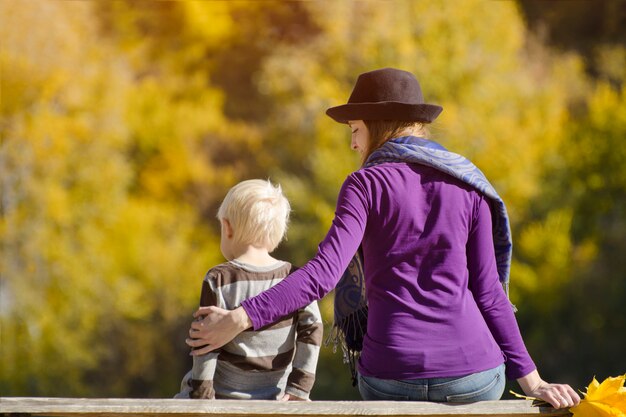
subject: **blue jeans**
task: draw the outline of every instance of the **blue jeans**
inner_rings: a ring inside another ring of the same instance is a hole
[[[499,400],[503,393],[505,386],[504,364],[495,368],[461,377],[402,380],[390,380],[358,375],[358,386],[361,396],[365,400],[421,401],[442,402],[470,402],[494,400]]]

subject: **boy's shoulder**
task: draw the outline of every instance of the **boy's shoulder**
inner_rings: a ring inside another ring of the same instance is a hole
[[[260,269],[251,268],[235,262],[229,261],[215,266],[208,270],[205,277],[205,281],[212,281],[219,286],[226,285],[240,281],[250,281],[270,279],[283,278],[297,269],[291,263],[281,260],[281,264],[275,268],[267,269],[260,268]]]
[[[233,277],[237,275],[238,271],[236,267],[230,262],[225,262],[220,264],[219,264],[212,267],[208,270],[205,276],[205,281],[212,281],[222,283],[227,283],[232,280]]]
[[[217,274],[223,271],[227,271],[231,270],[235,266],[230,262],[229,261],[216,265],[212,267],[208,270],[207,275],[212,274]]]

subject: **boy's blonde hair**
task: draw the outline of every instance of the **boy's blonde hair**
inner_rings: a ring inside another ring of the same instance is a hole
[[[285,235],[289,218],[290,206],[279,185],[275,186],[268,180],[253,179],[240,182],[231,188],[220,205],[217,215],[218,220],[227,219],[233,228],[235,242],[266,248],[270,252],[276,248]]]

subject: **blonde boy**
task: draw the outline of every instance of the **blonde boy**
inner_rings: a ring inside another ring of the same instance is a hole
[[[307,400],[314,382],[316,366],[322,337],[322,323],[318,307],[315,302],[259,331],[248,330],[220,349],[205,355],[194,356],[193,368],[184,378],[177,398],[205,398]],[[270,254],[278,245],[285,235],[290,209],[289,203],[282,193],[281,188],[263,180],[247,180],[236,185],[228,192],[219,209],[217,216],[221,224],[221,250],[227,262],[210,269],[204,278],[200,301],[200,306],[216,306],[226,309],[236,309],[244,299],[254,296],[278,283],[294,269],[290,263],[274,259]]]

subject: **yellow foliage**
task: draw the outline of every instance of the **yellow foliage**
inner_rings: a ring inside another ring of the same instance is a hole
[[[295,210],[288,241],[280,247],[287,260],[300,263],[310,258],[332,219],[337,192],[346,175],[359,167],[358,156],[349,150],[349,130],[326,117],[323,110],[346,101],[358,73],[391,65],[414,72],[423,83],[425,98],[445,108],[433,130],[435,139],[470,158],[487,174],[507,203],[517,238],[512,285],[546,300],[568,281],[574,264],[591,262],[599,249],[593,240],[573,246],[570,235],[576,220],[575,208],[555,209],[543,218],[531,217],[533,199],[544,191],[542,178],[547,162],[570,158],[576,165],[591,166],[580,192],[623,187],[626,170],[612,169],[609,176],[596,167],[608,160],[621,167],[625,148],[618,141],[601,159],[596,151],[607,135],[620,142],[626,118],[623,92],[603,83],[596,87],[586,81],[581,59],[548,54],[540,44],[529,48],[528,31],[514,2],[495,2],[486,7],[483,0],[418,2],[411,0],[343,2],[134,2],[75,2],[41,1],[0,1],[0,49],[3,136],[0,145],[0,238],[2,342],[0,356],[0,388],[17,395],[170,395],[180,358],[172,353],[185,339],[175,331],[182,329],[196,304],[204,270],[221,260],[214,210],[228,187],[246,177],[268,177],[282,184]],[[577,148],[558,154],[568,139],[568,99],[587,96],[594,87],[589,106],[593,133],[582,132]],[[621,74],[624,52],[604,51],[611,56],[606,73]],[[238,106],[253,108],[251,121],[236,111]],[[337,392],[335,378],[330,378],[328,391]],[[323,304],[326,317],[332,315],[328,299]],[[55,383],[63,376],[66,386]]]
[[[578,405],[569,409],[575,417],[622,417],[626,416],[626,389],[624,386],[626,375],[615,377],[608,377],[601,384],[594,378],[588,387],[584,397]]]
[[[231,4],[225,2],[185,1],[181,5],[186,14],[189,30],[198,34],[207,42],[211,44],[216,44],[225,39],[231,32],[236,25],[230,13]]]

